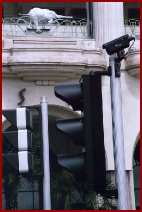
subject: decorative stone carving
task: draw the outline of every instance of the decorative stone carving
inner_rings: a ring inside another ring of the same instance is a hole
[[[36,83],[36,85],[41,86],[41,85],[50,86],[54,86],[55,85],[55,81],[48,81],[50,80],[46,81],[45,80],[41,81],[37,80]]]
[[[92,66],[87,64],[83,65],[78,64],[78,65],[54,65],[49,64],[45,65],[40,64],[34,65],[11,65],[7,71],[3,72],[3,78],[12,78],[14,77],[23,79],[25,81],[36,81],[36,84],[39,85],[52,85],[54,81],[55,82],[59,82],[66,81],[69,79],[80,79],[81,75],[84,74],[90,73],[90,71],[94,70],[98,71],[102,71],[107,67],[103,64],[98,64],[100,63],[97,64]],[[12,74],[13,72],[13,76]]]
[[[137,48],[132,48],[128,55],[126,56],[125,67],[126,71],[131,75],[136,77],[140,77],[140,50],[136,49]]]
[[[23,89],[19,92],[19,97],[20,95],[21,101],[17,104],[20,105],[24,102],[25,98],[23,95],[23,92],[27,89],[25,88]]]

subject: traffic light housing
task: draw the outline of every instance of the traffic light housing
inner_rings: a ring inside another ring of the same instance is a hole
[[[102,93],[101,76],[96,74],[91,73],[87,75],[82,75],[80,82],[75,84],[69,84],[55,85],[55,94],[57,97],[71,105],[73,109],[77,111],[80,110],[82,113],[82,117],[77,119],[64,119],[56,120],[56,126],[59,131],[65,134],[70,137],[73,141],[75,145],[79,145],[85,148],[85,165],[87,180],[88,185],[92,186],[96,192],[100,192],[105,189],[106,185],[106,174],[105,157],[104,138],[103,123],[102,100]],[[74,162],[74,166],[76,165]]]
[[[12,165],[14,169],[21,173],[25,173],[30,172],[33,170],[33,157],[31,152],[32,148],[32,133],[31,131],[33,127],[32,124],[32,116],[30,110],[25,108],[16,108],[18,109],[6,110],[2,110],[2,113],[7,120],[15,127],[15,131],[6,131],[2,132],[2,135],[5,140],[3,142],[7,141],[12,144],[12,146],[18,151],[15,153],[2,154],[3,158],[11,165]]]

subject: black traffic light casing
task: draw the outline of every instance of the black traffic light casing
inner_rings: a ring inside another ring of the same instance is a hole
[[[26,150],[31,151],[32,149],[32,134],[30,130],[27,130],[27,143],[26,147],[19,147],[18,140],[18,130],[16,131],[6,131],[2,132],[3,137],[14,146],[16,150],[20,151],[22,150]]]
[[[72,139],[75,145],[85,146],[85,163],[87,178],[87,182],[90,186],[94,187],[95,191],[102,191],[106,186],[106,174],[105,157],[104,138],[103,123],[102,100],[102,94],[101,75],[96,75],[90,74],[88,75],[82,75],[81,82],[77,84],[73,84],[55,85],[55,95],[72,106],[74,110],[78,110],[82,111],[82,117],[77,119],[64,119],[56,121],[56,125],[58,130],[67,135]]]
[[[89,185],[93,185],[97,191],[104,189],[106,186],[106,173],[105,158],[104,137],[103,122],[102,101],[102,93],[101,76],[89,75],[84,75],[82,76],[83,86],[83,100],[84,122],[85,140],[86,162],[87,177],[87,181]]]
[[[19,108],[15,109],[7,110],[2,110],[2,113],[7,120],[15,127],[15,131],[6,131],[2,132],[2,134],[5,143],[7,141],[13,145],[13,147],[18,151],[15,153],[2,154],[3,158],[16,170],[21,173],[31,172],[33,169],[33,157],[31,152],[32,148],[32,133],[31,131],[33,127],[32,121],[32,117],[31,113],[29,109],[23,108]]]
[[[65,134],[69,135],[69,136],[73,141],[76,146],[80,146],[80,145],[84,146],[85,144],[84,130],[83,130],[84,128],[83,123],[83,119],[81,118],[77,118],[75,119],[71,119],[57,120],[56,123],[57,129],[64,132]]]

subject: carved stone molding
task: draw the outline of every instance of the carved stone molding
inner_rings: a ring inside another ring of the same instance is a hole
[[[35,81],[37,85],[52,85],[56,82],[67,81],[65,80],[72,79],[78,79],[80,78],[82,74],[86,74],[93,70],[96,71],[94,70],[102,71],[106,69],[106,66],[103,64],[99,64],[99,61],[98,64],[94,65],[86,64],[79,65],[81,64],[75,65],[60,65],[42,64],[44,65],[40,64],[30,65],[32,64],[26,65],[12,65],[3,67],[3,78],[19,78],[25,81]]]
[[[126,57],[125,66],[126,71],[131,75],[136,77],[140,77],[140,50],[138,50],[134,48],[133,48]]]
[[[100,71],[106,70],[106,61],[102,57],[102,49],[96,48],[95,44],[95,40],[86,39],[82,39],[56,38],[47,38],[33,37],[35,38],[27,37],[12,37],[8,39],[3,37],[3,78],[17,78],[21,79],[25,81],[35,81],[37,85],[52,85],[56,82],[66,81],[69,79],[79,79],[82,74],[86,74],[93,70]]]
[[[139,79],[140,75],[140,68],[139,67],[137,68],[132,68],[128,70],[128,73],[132,76],[138,77]]]

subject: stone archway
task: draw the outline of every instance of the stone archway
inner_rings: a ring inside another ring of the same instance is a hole
[[[80,115],[70,109],[56,105],[49,105],[48,107],[48,111],[49,131],[49,143],[50,148],[56,155],[59,154],[81,153],[82,149],[82,147],[76,147],[70,139],[66,136],[62,135],[62,134],[57,132],[55,125],[55,122],[56,118],[76,118],[80,117]],[[20,209],[24,209],[22,207],[27,207],[35,209],[41,209],[42,207],[42,194],[41,196],[42,191],[41,186],[37,186],[37,182],[36,180],[34,186],[32,189],[32,194],[31,194],[29,189],[26,190],[26,193],[21,193],[23,192],[22,188],[19,189],[21,189],[18,194],[18,207],[20,207]],[[39,120],[38,113],[35,109],[33,112],[33,123],[34,127],[33,132],[34,135],[32,140],[34,145],[39,139],[40,141],[39,130]],[[7,120],[3,120],[3,131],[8,130],[14,130],[14,128]],[[54,154],[51,154],[51,159],[50,164],[52,172],[54,172],[53,170],[59,171],[57,170],[58,166],[54,162]],[[22,204],[23,197],[22,199],[20,195],[21,194],[24,196],[25,200],[24,206]],[[25,179],[25,187],[28,188],[29,182]],[[3,209],[5,206],[5,194],[3,197]],[[26,201],[26,197],[28,197],[28,201]]]
[[[138,133],[134,146],[133,153],[133,174],[134,186],[135,202],[136,210],[139,210],[140,208],[140,133]]]
[[[48,105],[48,116],[49,134],[49,139],[50,147],[54,150],[56,154],[63,154],[76,153],[80,153],[82,149],[82,148],[80,145],[79,147],[75,146],[72,140],[65,135],[57,131],[55,124],[56,119],[62,118],[64,119],[79,118],[80,116],[80,114],[68,108],[62,106],[56,105]],[[39,127],[39,121],[38,112],[39,111],[35,110],[32,112],[33,116],[33,122],[36,127],[34,127],[34,131],[38,131]],[[6,120],[4,120],[3,123],[3,131],[4,131],[10,127],[12,125]]]
[[[57,154],[68,154],[81,153],[82,151],[82,147],[80,146],[75,146],[73,142],[68,136],[63,134],[56,129],[56,125],[55,123],[56,119],[65,119],[80,118],[80,114],[79,114],[68,108],[62,106],[54,105],[49,105],[48,107],[48,111],[49,129],[49,144],[51,149]]]
[[[131,155],[134,155],[134,152],[137,145],[140,139],[140,131],[137,135],[136,139],[134,143],[133,150],[133,154]]]
[[[48,108],[48,112],[49,116],[51,116],[61,118],[79,118],[81,117],[80,114],[68,108],[62,106],[56,105],[49,105]]]

